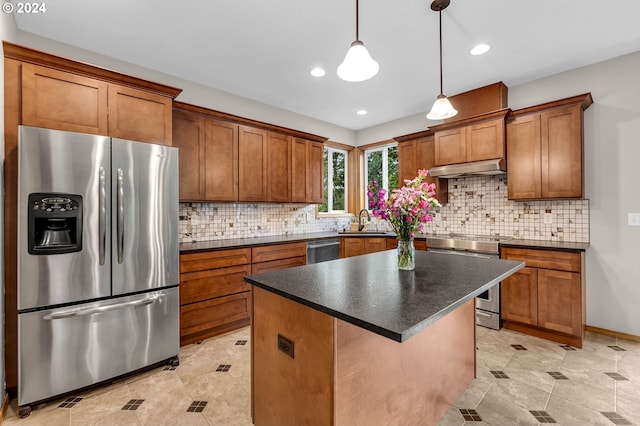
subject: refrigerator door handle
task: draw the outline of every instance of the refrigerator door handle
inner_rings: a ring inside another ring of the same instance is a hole
[[[105,262],[106,242],[106,192],[105,171],[104,167],[100,167],[99,172],[99,262],[100,266],[104,266]]]
[[[123,263],[124,247],[124,193],[123,170],[119,168],[117,170],[117,253],[118,263],[121,264]]]
[[[79,309],[74,309],[52,313],[43,317],[44,320],[51,320],[92,315],[129,307],[137,307],[151,304],[161,299],[165,295],[161,294],[156,294],[144,299],[104,306]]]

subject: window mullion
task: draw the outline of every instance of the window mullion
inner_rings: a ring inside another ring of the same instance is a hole
[[[327,202],[327,208],[328,212],[333,212],[333,189],[334,191],[333,182],[334,184],[333,175],[333,156],[334,152],[330,147],[328,150],[328,178],[327,176],[328,182],[327,187],[328,191]]]

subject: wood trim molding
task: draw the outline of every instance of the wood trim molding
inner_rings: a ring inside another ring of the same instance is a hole
[[[640,343],[640,336],[638,336],[621,332],[610,330],[592,326],[586,325],[585,327],[586,331],[588,331],[613,337]]]
[[[358,148],[363,152],[368,149],[380,147],[390,145],[396,145],[397,141],[393,139],[388,139],[390,140],[386,140],[377,142],[370,143],[365,145],[360,145],[356,148]]]
[[[61,56],[54,55],[34,49],[4,41],[3,40],[4,57],[56,69],[75,73],[81,75],[109,82],[131,87],[174,98],[183,91],[181,89],[142,79],[90,64]]]
[[[211,117],[235,123],[285,134],[311,141],[325,143],[328,138],[288,128],[250,119],[227,113],[219,111],[174,100],[173,103],[173,111],[181,111],[198,114],[207,117]]]
[[[586,110],[594,101],[590,92],[579,95],[561,99],[529,107],[527,107],[512,111],[511,116],[512,117],[529,114],[554,108],[559,108],[574,105],[581,105],[582,110]]]
[[[413,133],[405,135],[394,137],[393,139],[397,141],[398,142],[404,142],[406,141],[418,139],[431,136],[435,133],[434,131],[430,129],[425,129],[427,130],[420,131]]]
[[[354,146],[341,143],[328,140],[325,142],[325,146],[344,150],[348,152],[350,152],[356,148]]]
[[[484,121],[502,118],[506,118],[511,112],[511,109],[506,108],[494,111],[488,113],[480,114],[466,118],[433,126],[428,129],[434,132],[446,130],[460,127],[478,123]]]

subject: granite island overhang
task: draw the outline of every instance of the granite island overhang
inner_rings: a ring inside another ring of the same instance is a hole
[[[253,285],[252,346],[252,414],[255,425],[284,424],[434,424],[465,389],[475,376],[475,320],[474,297],[525,266],[523,262],[479,258],[417,251],[415,271],[398,271],[396,250],[372,254],[248,276],[244,280]]]

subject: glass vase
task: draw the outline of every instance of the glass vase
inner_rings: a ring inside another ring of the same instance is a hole
[[[414,270],[415,266],[415,251],[414,244],[413,240],[398,240],[397,254],[398,256],[398,268],[401,270]]]

